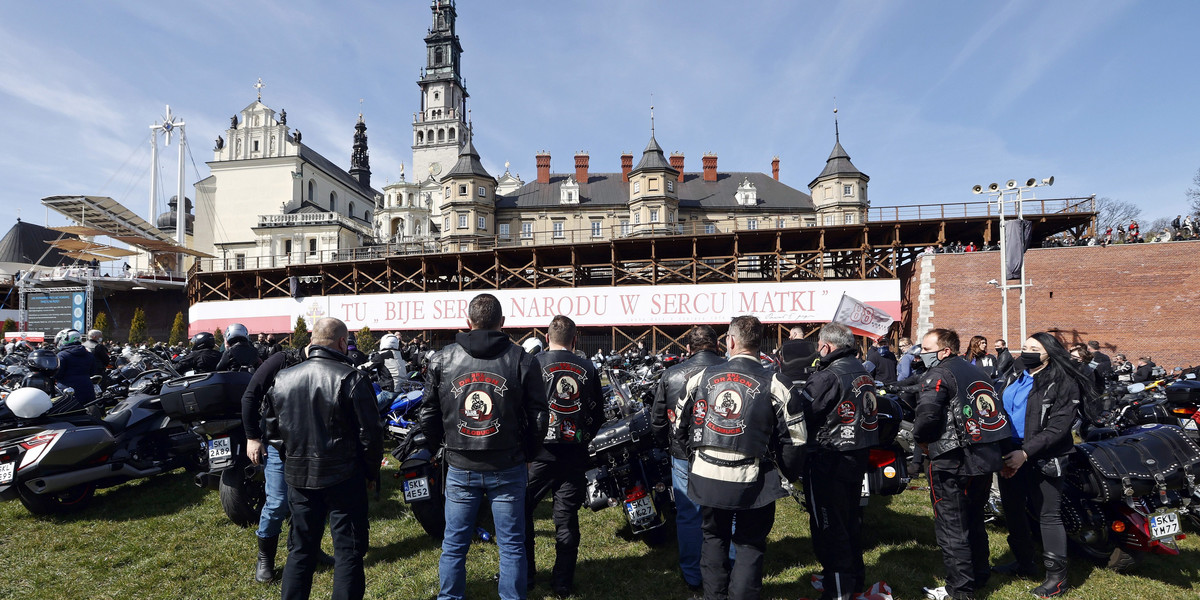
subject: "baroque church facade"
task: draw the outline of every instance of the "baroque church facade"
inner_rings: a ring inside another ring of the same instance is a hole
[[[599,241],[628,236],[710,234],[736,230],[857,224],[866,218],[869,177],[854,167],[838,138],[822,172],[809,183],[807,193],[779,181],[779,158],[772,161],[770,174],[754,171],[720,171],[716,154],[701,156],[701,170],[687,171],[683,153],[666,154],[656,139],[652,116],[649,140],[635,165],[632,152],[618,156],[620,171],[592,172],[588,153],[573,155],[573,170],[552,173],[550,153],[536,154],[537,179],[526,183],[506,170],[498,179],[485,169],[473,139],[461,66],[462,48],[456,30],[457,11],[453,2],[431,2],[432,22],[426,38],[426,64],[421,74],[418,111],[413,113],[411,182],[402,169],[398,180],[377,191],[372,187],[365,123],[361,114],[354,128],[349,172],[302,143],[301,132],[288,127],[285,110],[277,114],[258,99],[231,119],[230,127],[217,141],[209,177],[197,183],[196,248],[220,257],[226,270],[348,259],[382,245],[389,252],[477,251],[498,246]]]

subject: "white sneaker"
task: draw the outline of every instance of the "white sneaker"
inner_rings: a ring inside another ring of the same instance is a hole
[[[951,597],[947,592],[944,586],[934,588],[923,588],[927,598],[930,600],[946,600]]]

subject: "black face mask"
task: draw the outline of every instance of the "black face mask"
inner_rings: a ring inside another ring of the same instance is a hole
[[[1043,362],[1040,354],[1032,353],[1021,353],[1021,359],[1022,363],[1026,370],[1032,370],[1042,365]]]

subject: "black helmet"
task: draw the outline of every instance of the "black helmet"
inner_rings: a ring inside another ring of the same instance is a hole
[[[215,348],[215,338],[213,334],[208,332],[200,332],[192,337],[191,342],[193,350],[210,349]]]
[[[59,361],[57,356],[54,351],[43,349],[32,351],[26,358],[26,363],[30,370],[52,375],[59,369]]]

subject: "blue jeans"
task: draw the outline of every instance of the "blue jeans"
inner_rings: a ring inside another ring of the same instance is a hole
[[[260,515],[260,524],[256,533],[259,538],[267,538],[274,537],[280,534],[283,521],[291,514],[288,502],[288,487],[284,478],[284,465],[275,447],[268,446],[264,474],[266,499]]]
[[[700,564],[702,541],[702,519],[699,506],[693,503],[687,495],[689,464],[687,460],[672,457],[672,478],[674,499],[676,508],[676,522],[680,568],[686,583],[693,586],[699,586],[702,580]]]
[[[488,472],[463,470],[452,466],[448,468],[445,496],[445,516],[446,524],[439,567],[440,587],[438,600],[462,600],[465,595],[467,553],[476,530],[476,522],[480,505],[486,496],[489,502],[496,530],[496,539],[500,558],[499,593],[501,600],[522,600],[526,598],[527,575],[527,559],[525,549],[525,500],[527,484],[527,466],[523,464],[505,470]]]

